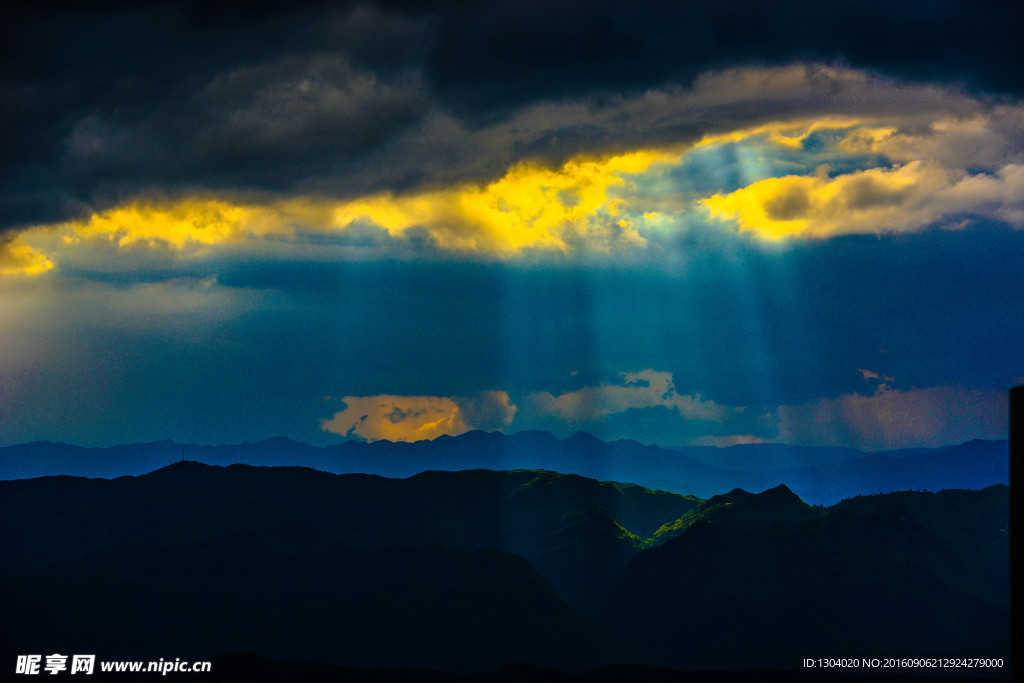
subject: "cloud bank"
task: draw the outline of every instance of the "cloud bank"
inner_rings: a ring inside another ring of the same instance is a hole
[[[570,258],[628,253],[656,256],[672,249],[673,238],[696,229],[735,232],[769,240],[826,239],[847,235],[919,232],[934,226],[962,228],[979,218],[1024,226],[1024,148],[1015,132],[1024,120],[1024,105],[1000,104],[940,86],[900,83],[869,73],[815,64],[705,72],[689,87],[672,86],[600,100],[535,102],[490,124],[471,128],[447,111],[431,109],[402,136],[384,142],[359,165],[321,161],[336,153],[307,129],[318,116],[297,114],[289,107],[320,88],[297,63],[284,68],[294,93],[260,114],[221,113],[242,127],[250,118],[268,129],[238,135],[251,161],[272,138],[303,160],[301,170],[283,166],[275,174],[296,182],[271,188],[234,175],[231,183],[207,182],[198,168],[190,186],[153,180],[140,166],[151,162],[119,151],[116,132],[93,121],[76,125],[67,144],[79,154],[112,154],[128,165],[116,189],[96,187],[93,198],[73,211],[70,220],[7,228],[6,252],[6,275],[38,273],[67,259],[70,251],[102,240],[121,248],[165,248],[190,256],[272,240],[284,243],[348,240],[376,259],[402,253],[425,258],[515,258],[545,253]],[[217,157],[221,154],[187,147],[232,139],[224,130],[214,129],[178,146],[178,156]],[[278,70],[262,66],[243,75],[217,76],[226,83],[273,81],[258,91],[277,92]],[[319,62],[310,68],[320,81],[335,73]],[[159,145],[144,143],[137,154],[158,154]],[[328,135],[344,137],[347,122]],[[345,109],[332,95],[315,95]],[[103,184],[104,173],[88,173]],[[291,140],[311,134],[313,142]]]

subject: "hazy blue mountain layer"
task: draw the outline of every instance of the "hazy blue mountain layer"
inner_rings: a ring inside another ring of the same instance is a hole
[[[0,480],[63,474],[93,477],[112,477],[143,474],[184,458],[209,464],[298,465],[336,473],[362,473],[405,478],[425,471],[540,469],[576,474],[601,480],[632,482],[653,488],[706,498],[736,488],[760,492],[784,483],[808,503],[830,505],[846,497],[900,490],[940,490],[946,488],[980,488],[999,483],[1008,484],[1008,441],[973,441],[953,447],[869,453],[848,449],[806,448],[773,444],[740,445],[729,448],[702,447],[671,449],[629,441],[605,442],[581,432],[563,441],[546,432],[520,432],[510,435],[472,431],[462,435],[412,443],[352,442],[321,448],[279,437],[256,443],[216,446],[184,445],[169,441],[98,448],[83,448],[60,443],[42,442],[0,448]]]

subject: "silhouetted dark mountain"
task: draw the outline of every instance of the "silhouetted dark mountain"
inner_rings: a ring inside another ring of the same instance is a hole
[[[1009,604],[1010,586],[1010,565],[1007,561],[1010,549],[1009,529],[1005,524],[1009,519],[1008,488],[1003,486],[992,486],[980,491],[943,491],[937,494],[917,491],[906,491],[877,496],[860,496],[842,501],[829,510],[834,515],[860,515],[871,514],[892,505],[900,505],[932,536],[958,560],[954,564],[955,573],[949,577],[978,595],[996,604]]]
[[[848,449],[795,447],[776,444],[758,444],[719,448],[664,449],[631,441],[604,442],[582,432],[562,441],[549,433],[525,431],[510,435],[472,431],[456,437],[445,436],[415,443],[348,442],[323,449],[280,437],[253,444],[214,446],[183,445],[168,441],[103,448],[86,448],[45,442],[0,448],[0,478],[9,479],[65,474],[96,477],[112,477],[143,474],[183,458],[211,464],[296,465],[337,473],[363,473],[405,478],[427,470],[514,469],[545,469],[605,480],[634,482],[652,489],[662,489],[706,498],[736,488],[758,492],[784,483],[809,503],[829,505],[854,495],[913,489],[978,488],[1008,481],[1008,445],[1006,441],[976,441],[943,449],[915,449],[868,454]]]
[[[157,537],[168,544],[259,532],[297,521],[315,528],[333,544],[359,548],[416,547],[437,543],[456,549],[494,548],[516,553],[532,562],[575,605],[589,610],[595,596],[664,523],[680,516],[700,502],[695,498],[541,471],[496,472],[483,470],[456,472],[426,472],[404,480],[365,475],[334,475],[303,468],[265,468],[237,465],[224,468],[183,461],[141,477],[107,480],[60,477],[0,482],[0,517],[4,538],[25,551],[21,561],[29,570],[125,543],[137,543]]]
[[[683,532],[663,545],[640,553],[632,560],[614,589],[606,619],[632,635],[645,663],[681,668],[787,667],[805,657],[919,656],[926,651],[937,657],[973,652],[999,657],[1009,656],[1008,538],[1004,524],[1008,518],[1008,488],[999,485],[985,490],[883,495],[848,501],[827,510],[803,505],[787,490],[777,488],[755,496],[739,490],[707,500],[678,526]]]
[[[335,545],[324,531],[296,522],[251,533],[238,532],[215,537],[128,543],[56,565],[12,583],[19,589],[7,603],[8,614],[31,613],[26,623],[6,624],[18,652],[99,652],[110,658],[153,659],[172,653],[186,659],[207,659],[225,651],[252,650],[285,661],[329,661],[360,666],[414,666],[456,671],[484,670],[520,660],[560,669],[577,670],[590,664],[607,644],[597,630],[563,601],[529,563],[514,555],[493,550],[460,551],[436,545],[419,548],[348,548]]]
[[[1003,485],[979,491],[913,492],[856,498],[827,509],[808,505],[783,485],[755,495],[739,489],[705,500],[543,471],[431,471],[403,480],[361,474],[335,475],[304,468],[216,467],[183,461],[146,475],[108,480],[59,477],[0,482],[0,541],[8,551],[0,559],[0,649],[3,653],[96,652],[109,659],[208,658],[229,651],[249,651],[274,659],[378,667],[412,667],[454,671],[484,671],[517,662],[573,672],[618,662],[684,668],[766,666],[798,669],[803,657],[907,655],[1005,657],[1008,646],[1008,489]]]
[[[592,561],[599,582],[607,582],[639,548],[635,538],[603,511],[620,509],[623,518],[647,531],[698,502],[679,496],[541,472],[432,472],[402,481],[362,475],[339,476],[298,468],[212,467],[186,461],[138,478],[91,480],[61,477],[0,483],[1,539],[21,549],[4,560],[0,572],[8,588],[1,611],[9,648],[21,652],[72,650],[142,658],[168,654],[202,660],[223,651],[251,649],[284,660],[325,660],[365,666],[418,666],[458,671],[494,668],[514,660],[576,671],[613,647],[601,631],[571,608],[525,559],[493,548],[511,547],[549,567],[557,580],[562,564],[570,569]],[[595,579],[585,575],[575,593],[585,593]]]

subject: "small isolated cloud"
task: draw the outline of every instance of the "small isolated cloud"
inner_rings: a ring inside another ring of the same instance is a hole
[[[395,441],[415,441],[435,438],[443,434],[456,435],[469,430],[459,413],[458,405],[448,397],[379,395],[366,397],[344,396],[343,400],[347,407],[322,423],[323,430],[347,436],[358,436],[370,441],[382,440]]]
[[[537,392],[530,395],[528,400],[537,414],[554,416],[570,424],[577,424],[597,420],[633,409],[664,407],[676,411],[684,417],[697,420],[714,421],[722,420],[729,412],[726,408],[709,399],[704,399],[699,395],[681,395],[676,392],[671,372],[646,369],[638,372],[622,373],[622,384],[604,383],[555,396],[549,392]]]
[[[875,381],[884,384],[890,384],[896,380],[892,377],[886,376],[870,370],[861,368],[858,369],[865,381]]]
[[[491,431],[499,430],[509,426],[512,422],[518,410],[517,406],[511,404],[508,392],[491,390],[479,392],[469,397],[457,397],[453,399],[458,407],[464,423],[470,428]]]
[[[469,397],[410,396],[384,395],[362,397],[346,396],[342,399],[347,407],[322,423],[323,430],[349,437],[356,436],[371,441],[381,440],[410,442],[433,439],[442,435],[456,436],[472,429],[497,429],[510,425],[518,408],[509,403],[509,395],[503,391],[484,391]]]
[[[780,406],[775,413],[780,441],[789,443],[823,445],[842,444],[869,450],[908,447],[934,447],[965,442],[972,439],[1004,439],[1007,432],[1007,399],[1004,391],[969,389],[958,386],[941,386],[922,389],[898,390],[883,384],[871,395],[847,394],[802,405]]]

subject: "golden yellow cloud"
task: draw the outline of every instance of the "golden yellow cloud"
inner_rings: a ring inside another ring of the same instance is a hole
[[[8,238],[0,238],[0,276],[35,276],[53,268],[54,264],[42,253],[38,251],[15,235]]]
[[[950,210],[971,208],[971,202],[964,202],[959,207],[943,198],[956,186],[952,172],[916,161],[898,167],[869,169],[831,178],[822,172],[809,176],[787,176],[762,180],[726,195],[716,194],[702,201],[713,216],[734,219],[742,230],[754,232],[764,239],[805,238],[827,238],[835,235],[861,233],[882,233],[921,229]]]
[[[270,236],[289,238],[300,232],[340,232],[361,221],[376,225],[395,237],[404,237],[411,231],[425,231],[441,249],[511,257],[527,249],[569,251],[572,244],[582,243],[601,252],[645,243],[630,221],[620,217],[621,201],[610,196],[609,189],[626,183],[624,176],[644,172],[656,163],[677,160],[680,152],[656,150],[634,152],[603,158],[577,158],[553,169],[529,161],[513,166],[501,178],[486,184],[469,183],[454,187],[406,194],[383,193],[350,200],[316,197],[282,200],[265,204],[235,202],[213,196],[154,201],[138,200],[59,225],[69,245],[85,240],[106,240],[122,248],[134,245],[162,246],[186,253],[200,253],[210,246]]]
[[[448,397],[379,395],[367,397],[347,396],[343,398],[346,408],[321,424],[324,430],[344,435],[354,434],[370,441],[383,440],[409,442],[434,438],[446,434],[454,436],[470,430],[462,419],[458,405]]]
[[[572,237],[583,237],[593,247],[604,250],[628,244],[643,244],[643,239],[628,221],[616,218],[620,211],[620,204],[609,196],[609,188],[626,183],[622,176],[644,172],[656,163],[677,160],[680,154],[667,151],[638,151],[602,159],[575,159],[556,169],[550,169],[534,163],[522,163],[513,167],[501,178],[486,185],[469,184],[458,187],[408,195],[382,194],[338,204],[334,211],[334,223],[340,228],[361,220],[372,222],[396,237],[415,227],[426,230],[443,249],[510,255],[532,248],[567,251]],[[606,215],[606,221],[594,220],[602,213]]]
[[[87,218],[62,224],[68,243],[88,239],[106,239],[121,247],[140,243],[155,246],[162,245],[182,251],[229,242],[238,242],[254,236],[295,234],[287,214],[278,207],[240,204],[221,199],[209,198],[187,198],[178,200],[149,201],[139,200],[91,215]]]
[[[382,440],[410,442],[433,439],[443,435],[456,436],[472,429],[501,429],[512,423],[518,407],[511,405],[506,391],[482,391],[472,396],[461,397],[380,395],[359,397],[347,396],[342,399],[347,407],[322,423],[322,429],[345,436],[355,435],[370,441]]]

